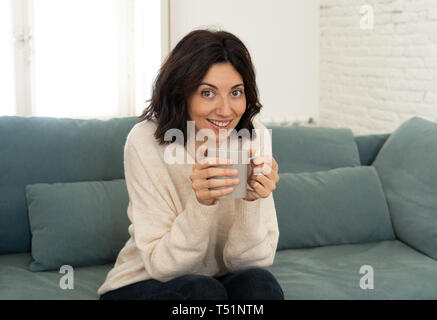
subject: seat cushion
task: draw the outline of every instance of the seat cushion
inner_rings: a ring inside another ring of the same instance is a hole
[[[74,289],[60,289],[60,280],[66,274],[58,272],[60,270],[45,272],[32,272],[28,270],[28,265],[33,260],[29,253],[0,255],[0,300],[16,300],[20,299],[27,300],[41,300],[45,299],[52,300],[76,300],[81,299],[94,300],[99,298],[97,291],[105,279],[107,274],[112,267],[113,263],[109,264],[78,268],[74,268]]]
[[[370,243],[349,245],[328,246],[313,248],[281,250],[276,253],[274,264],[266,269],[272,272],[282,287],[286,299],[370,299],[437,299],[437,262],[397,240]],[[373,289],[360,289],[360,279],[367,274],[360,274],[360,268],[365,265],[372,265],[374,278]]]
[[[394,230],[398,239],[418,250],[437,260],[437,123],[418,117],[414,117],[404,123],[391,134],[381,149],[372,165],[377,169],[389,207]]]
[[[276,278],[284,291],[285,299],[425,299],[437,299],[437,272],[437,262],[405,245],[397,240],[373,243],[349,245],[329,246],[313,248],[281,250],[276,253],[275,261],[273,265],[267,268]],[[0,300],[17,299],[62,299],[66,300],[85,299],[98,299],[97,289],[104,282],[106,275],[114,264],[78,268],[74,268],[74,290],[60,289],[59,282],[63,275],[57,271],[43,272],[31,272],[26,268],[32,259],[30,254],[24,254],[0,255]],[[371,265],[374,270],[374,289],[361,289],[359,283],[362,276],[359,272],[361,265]]]

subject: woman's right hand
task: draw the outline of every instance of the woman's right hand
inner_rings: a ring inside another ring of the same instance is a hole
[[[205,205],[212,205],[216,203],[217,197],[231,193],[233,190],[233,186],[239,184],[238,174],[238,170],[230,168],[218,168],[213,166],[222,165],[232,165],[227,159],[220,158],[206,157],[202,164],[196,161],[192,168],[192,172],[189,179],[192,181],[192,187],[195,192],[198,202]],[[229,178],[209,179],[216,176],[230,176]],[[214,188],[216,187],[228,187],[216,190],[209,190],[209,188]]]

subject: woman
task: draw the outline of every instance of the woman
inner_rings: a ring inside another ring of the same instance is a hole
[[[273,265],[279,234],[272,192],[279,180],[277,162],[270,156],[264,155],[262,146],[259,154],[250,165],[248,184],[253,190],[248,190],[246,199],[217,199],[222,195],[232,192],[230,188],[240,182],[233,179],[207,179],[216,176],[232,176],[231,168],[211,166],[211,156],[201,163],[188,147],[187,121],[194,121],[196,133],[202,129],[209,129],[216,133],[244,129],[266,129],[261,123],[252,120],[262,107],[258,100],[254,70],[249,53],[243,43],[235,36],[225,31],[195,30],[189,33],[176,45],[163,64],[154,85],[152,97],[148,106],[128,135],[124,151],[125,177],[130,200],[127,212],[131,223],[129,230],[130,238],[120,252],[113,268],[98,291],[101,300],[120,299],[174,299],[178,300],[231,299],[284,299],[282,289],[272,274],[262,267]],[[164,161],[165,147],[172,142],[165,138],[165,133],[175,127],[184,133],[183,151],[185,156],[195,158],[194,164],[169,164]],[[218,134],[216,142],[218,146],[225,140]],[[195,141],[196,154],[201,146],[202,142]],[[217,190],[209,190],[213,187],[227,187]],[[251,149],[251,155],[256,154],[257,150]]]

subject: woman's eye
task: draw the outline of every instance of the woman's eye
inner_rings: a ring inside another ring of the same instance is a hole
[[[234,97],[238,97],[242,95],[244,93],[240,90],[236,90],[232,92],[232,96]]]
[[[213,92],[210,90],[204,90],[206,91],[202,91],[201,94],[203,97],[209,98],[213,96]]]

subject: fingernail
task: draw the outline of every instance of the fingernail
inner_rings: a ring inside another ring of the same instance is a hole
[[[262,163],[262,159],[258,157],[253,160],[254,164],[256,164],[257,165]]]

